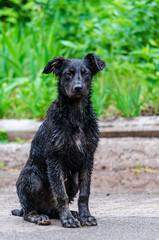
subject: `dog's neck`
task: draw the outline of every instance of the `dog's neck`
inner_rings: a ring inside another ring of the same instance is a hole
[[[84,127],[85,123],[87,119],[86,116],[88,116],[91,106],[90,96],[84,97],[86,98],[78,99],[71,99],[63,95],[59,95],[58,98],[60,105],[60,109],[62,110],[63,114],[68,120],[72,125],[74,127]]]

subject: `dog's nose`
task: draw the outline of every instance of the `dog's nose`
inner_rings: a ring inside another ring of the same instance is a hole
[[[81,91],[83,87],[82,86],[81,84],[78,84],[74,86],[74,90],[77,91]]]

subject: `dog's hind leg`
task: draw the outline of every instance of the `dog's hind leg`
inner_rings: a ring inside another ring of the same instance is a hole
[[[27,221],[41,225],[46,225],[51,224],[51,220],[49,218],[45,213],[41,212],[39,212],[39,209],[41,209],[42,197],[44,188],[44,184],[42,180],[38,175],[33,172],[29,171],[24,171],[19,177],[18,181],[17,182],[17,191],[22,208],[21,210],[14,210],[13,209],[12,214],[17,216],[21,216],[23,215],[25,221]]]

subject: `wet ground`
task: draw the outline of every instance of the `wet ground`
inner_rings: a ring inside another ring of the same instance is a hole
[[[101,239],[106,240],[159,240],[159,194],[147,194],[143,193],[139,194],[110,194],[109,196],[106,194],[100,194],[92,193],[90,199],[90,210],[92,214],[97,217],[98,222],[98,226],[94,227],[82,227],[75,229],[66,229],[62,227],[59,220],[52,220],[52,224],[48,226],[38,226],[34,224],[23,221],[23,218],[17,217],[11,215],[11,210],[15,208],[20,208],[15,189],[15,180],[18,175],[18,171],[14,170],[9,171],[0,171],[0,240],[44,240],[56,239],[61,240],[72,239],[81,240],[85,239],[90,240],[94,239],[97,240]],[[76,211],[77,207],[76,201],[70,208]]]

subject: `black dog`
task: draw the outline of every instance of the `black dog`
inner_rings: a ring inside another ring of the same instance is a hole
[[[13,210],[12,214],[18,216],[23,216],[26,221],[44,225],[51,223],[50,218],[60,218],[61,222],[64,227],[77,227],[87,225],[92,226],[97,225],[96,219],[90,215],[88,204],[90,192],[90,185],[94,154],[99,140],[99,131],[96,116],[92,108],[92,104],[90,99],[91,95],[91,87],[92,77],[105,67],[105,63],[93,54],[88,54],[83,60],[79,59],[66,59],[62,57],[57,57],[51,60],[46,66],[43,72],[47,74],[53,72],[58,78],[58,98],[52,104],[48,110],[46,119],[40,127],[33,140],[31,146],[30,156],[17,181],[17,192],[22,208],[21,210]],[[79,212],[69,210],[69,204],[77,194],[79,189],[79,197],[78,202]]]

